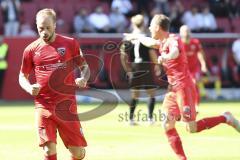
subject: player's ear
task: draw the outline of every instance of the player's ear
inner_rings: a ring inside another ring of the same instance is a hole
[[[55,31],[56,29],[56,22],[55,21],[53,26]]]
[[[157,33],[160,29],[160,26],[158,24],[156,27],[156,28]]]

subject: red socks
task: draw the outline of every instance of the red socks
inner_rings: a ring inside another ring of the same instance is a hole
[[[57,157],[55,153],[54,155],[47,156],[46,155],[44,160],[57,160]]]
[[[204,118],[204,119],[197,121],[197,132],[199,132],[203,130],[212,128],[212,127],[216,126],[221,123],[225,123],[226,122],[226,118],[223,116],[218,116],[216,117]]]
[[[168,138],[168,140],[172,148],[179,158],[181,160],[187,160],[187,158],[186,157],[183,149],[181,140],[175,128],[171,129],[166,132],[166,134]]]
[[[57,160],[57,158],[56,153],[55,155],[47,156],[46,155],[44,160]],[[83,160],[81,159],[77,159],[73,157],[72,156],[71,160]]]

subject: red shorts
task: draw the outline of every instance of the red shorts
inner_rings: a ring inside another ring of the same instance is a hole
[[[55,113],[53,111],[42,108],[36,108],[36,119],[38,130],[39,142],[39,146],[43,146],[46,142],[52,142],[57,143],[56,139],[57,137],[57,130],[63,142],[66,147],[71,146],[79,146],[83,147],[87,146],[87,144],[82,132],[80,121],[65,121],[57,117]]]
[[[165,96],[163,103],[163,106],[165,111],[169,118],[176,120],[180,120],[181,119],[186,122],[194,121],[196,118],[195,99],[196,93],[194,85],[190,85],[175,92],[173,91],[168,92]]]

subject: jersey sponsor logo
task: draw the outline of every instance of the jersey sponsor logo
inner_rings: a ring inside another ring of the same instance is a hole
[[[39,70],[53,71],[57,69],[62,69],[67,68],[67,65],[65,63],[61,63],[57,62],[59,63],[44,65],[40,66],[36,66],[36,69]]]
[[[57,47],[57,52],[62,56],[66,55],[65,54],[66,48],[62,47],[58,48]]]

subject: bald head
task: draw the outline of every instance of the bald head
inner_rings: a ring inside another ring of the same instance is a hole
[[[36,16],[36,21],[38,32],[40,36],[41,39],[48,43],[53,41],[55,37],[56,21],[56,14],[54,10],[52,9],[43,9],[39,11]]]
[[[48,8],[44,8],[46,9],[43,9],[39,11],[38,12],[36,15],[36,21],[37,21],[41,18],[51,18],[55,24],[56,20],[56,12],[52,9]]]
[[[180,27],[180,34],[179,32],[180,36],[184,41],[189,39],[191,34],[190,28],[186,25],[184,25]]]

